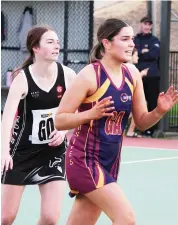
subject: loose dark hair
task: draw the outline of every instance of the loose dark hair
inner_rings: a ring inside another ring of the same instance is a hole
[[[127,23],[119,19],[113,18],[109,19],[108,19],[101,24],[98,30],[97,35],[98,44],[95,45],[91,51],[89,57],[89,63],[95,62],[96,61],[102,58],[105,51],[104,47],[102,43],[103,38],[104,39],[108,39],[106,40],[112,41],[114,36],[116,36],[120,31],[123,27],[125,27],[129,26]]]
[[[48,30],[55,31],[52,28],[47,25],[40,25],[42,26],[37,25],[35,26],[33,26],[29,31],[27,35],[26,46],[27,49],[30,54],[28,58],[25,60],[23,64],[12,73],[12,78],[14,79],[21,69],[23,69],[28,66],[32,64],[33,64],[34,54],[33,49],[34,47],[38,47],[42,36],[45,32],[50,31]]]

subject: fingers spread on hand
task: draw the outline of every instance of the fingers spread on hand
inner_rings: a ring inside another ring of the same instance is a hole
[[[51,146],[56,146],[60,145],[63,141],[65,136],[63,132],[61,131],[57,131],[57,132],[49,142],[48,145]]]
[[[113,96],[108,96],[110,97],[107,97],[103,99],[99,102],[99,105],[101,105],[111,101],[112,97]]]
[[[99,106],[101,108],[106,108],[114,104],[114,101],[109,101],[106,103],[104,103]]]
[[[176,90],[174,91],[173,91],[171,95],[173,99],[173,102],[174,100],[178,94],[178,91]]]
[[[50,140],[49,143],[51,143],[55,141],[56,139],[57,141],[58,135],[56,134],[54,135],[53,136]]]
[[[109,113],[104,113],[104,116],[110,117],[114,116],[113,112]]]
[[[48,145],[51,146],[57,146],[61,144],[63,140],[60,136],[58,139],[54,140],[54,141],[49,143]]]
[[[166,93],[167,95],[171,95],[173,91],[174,87],[173,89],[173,86],[170,86],[167,91]]]
[[[174,104],[178,103],[178,94],[176,94],[173,98],[173,100]]]
[[[108,112],[115,109],[115,107],[107,107],[106,109],[105,107],[105,112]]]
[[[111,111],[112,109],[112,111],[116,109],[115,108],[113,105],[111,108],[111,104],[115,103],[112,101],[112,103],[106,104],[101,105],[100,107],[101,113],[103,113],[105,116],[106,112],[107,112]]]
[[[59,145],[59,140],[57,140],[51,143],[52,146],[55,146]]]
[[[164,97],[164,92],[162,92],[158,95],[162,97],[163,95]]]
[[[53,130],[49,136],[49,138],[52,138],[57,132],[57,130],[54,130],[54,132]]]

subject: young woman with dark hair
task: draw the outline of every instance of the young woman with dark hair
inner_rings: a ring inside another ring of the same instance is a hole
[[[59,51],[60,50],[58,37],[54,30],[47,26],[35,26],[29,32],[27,38],[27,48],[30,54],[29,58],[25,61],[21,68],[15,71],[13,75],[13,81],[10,88],[4,109],[2,120],[2,162],[1,166],[2,170],[2,217],[1,225],[7,225],[12,224],[18,211],[22,194],[26,185],[38,184],[41,196],[41,208],[40,219],[37,225],[56,225],[58,220],[61,208],[61,203],[63,198],[66,180],[65,171],[66,131],[57,131],[54,126],[54,118],[57,108],[66,89],[75,75],[74,71],[58,63]],[[16,114],[16,120],[15,125],[13,128],[14,118]]]
[[[171,86],[166,93],[160,93],[158,100],[157,107],[152,111],[148,113],[144,94],[141,76],[139,72],[133,64],[129,63],[123,63],[131,60],[134,44],[133,39],[134,35],[133,30],[128,24],[118,19],[113,18],[105,21],[100,27],[97,34],[98,43],[94,48],[89,60],[91,63],[79,72],[70,88],[65,93],[56,113],[55,122],[55,126],[57,130],[62,130],[75,128],[73,135],[66,153],[66,173],[68,182],[71,190],[70,197],[77,195],[67,223],[67,225],[91,225],[95,224],[102,210],[111,220],[113,225],[132,225],[136,224],[133,209],[122,191],[117,181],[119,169],[123,135],[131,110],[132,110],[135,123],[140,130],[144,130],[152,126],[160,120],[164,114],[170,110],[178,101],[178,92],[174,90]],[[67,103],[72,99],[72,104]],[[78,109],[78,113],[74,112]]]

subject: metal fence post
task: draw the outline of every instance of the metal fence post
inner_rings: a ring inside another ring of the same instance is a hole
[[[89,16],[89,50],[91,50],[93,45],[93,28],[94,24],[93,26],[94,20],[93,21],[94,6],[94,1],[93,0],[89,2],[90,5],[90,7],[89,11],[90,9]]]
[[[147,16],[151,18],[152,18],[152,1],[148,0],[147,1]]]
[[[64,3],[64,54],[63,61],[64,65],[66,65],[67,67],[68,61],[68,26],[69,10],[69,3],[70,2],[66,1]]]
[[[161,75],[160,82],[160,92],[165,91],[167,91],[169,82],[168,76],[169,74],[169,56],[170,36],[170,21],[171,5],[171,1],[162,1],[161,4],[161,20],[160,39],[160,71]],[[163,119],[159,122],[159,128],[161,132],[164,132],[168,130],[168,115],[165,115]]]

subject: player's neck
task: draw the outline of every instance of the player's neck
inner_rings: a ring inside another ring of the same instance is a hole
[[[127,61],[127,63],[129,63],[134,64],[132,58],[131,60]]]
[[[114,74],[117,75],[121,73],[122,69],[121,67],[122,63],[112,59],[111,60],[108,56],[104,56],[101,60],[101,62],[106,69],[107,67],[108,71],[110,71],[114,76]]]
[[[54,72],[56,68],[56,62],[35,62],[32,66],[32,70],[36,72],[34,73],[39,75],[37,76],[46,77],[53,76],[54,74]]]

